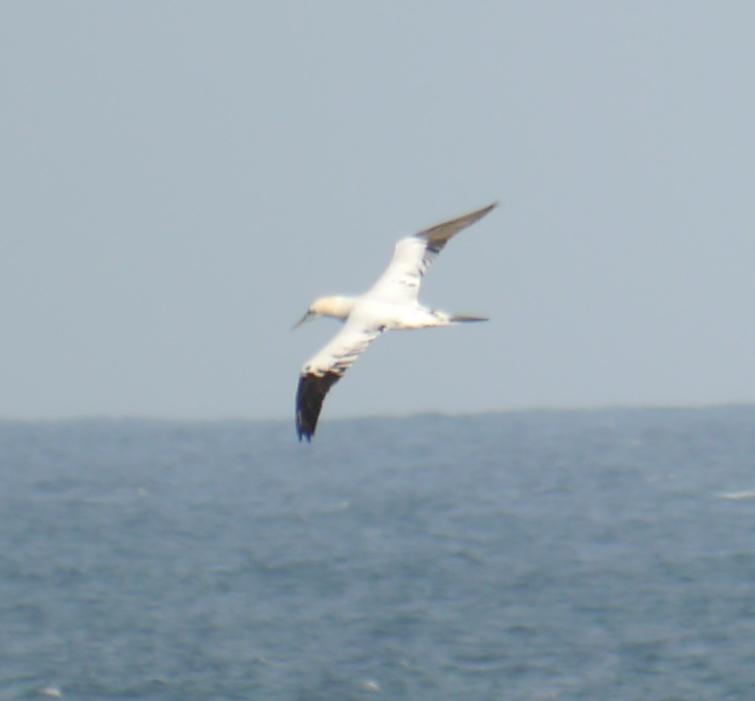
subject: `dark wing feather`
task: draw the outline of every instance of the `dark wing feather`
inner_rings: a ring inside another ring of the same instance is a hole
[[[303,437],[309,442],[314,434],[324,399],[331,387],[340,379],[341,375],[334,372],[327,372],[321,375],[309,374],[301,374],[298,385],[296,400],[296,428],[299,440]]]
[[[350,317],[341,330],[312,358],[302,367],[296,397],[296,428],[300,441],[304,436],[309,442],[314,434],[324,399],[330,389],[342,376],[374,339],[381,334],[385,327],[375,327],[363,323],[358,314]]]
[[[437,225],[400,240],[396,244],[391,262],[369,292],[377,298],[395,302],[407,302],[416,301],[422,277],[435,258],[453,236],[463,229],[478,221],[496,207],[497,202],[483,208]]]
[[[444,222],[420,232],[415,235],[418,238],[424,239],[429,253],[435,254],[439,253],[450,239],[461,230],[473,224],[486,215],[497,206],[497,202],[475,211],[461,216],[455,219]]]

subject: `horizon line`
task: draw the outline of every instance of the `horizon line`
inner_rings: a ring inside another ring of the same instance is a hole
[[[501,414],[551,413],[582,413],[620,411],[674,411],[687,410],[691,411],[745,408],[755,408],[755,400],[676,403],[673,402],[623,403],[609,403],[578,405],[539,405],[465,411],[449,411],[428,409],[404,412],[386,413],[382,412],[328,417],[330,421],[352,421],[381,419],[394,420],[422,417],[462,418]],[[78,414],[74,415],[26,417],[0,416],[0,423],[44,423],[125,422],[183,423],[187,424],[216,423],[285,423],[291,421],[290,417],[275,416],[271,417],[234,416],[189,416],[152,414],[102,413],[100,414]]]

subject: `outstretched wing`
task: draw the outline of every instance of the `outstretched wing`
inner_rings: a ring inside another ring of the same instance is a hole
[[[382,331],[383,327],[370,327],[361,322],[358,317],[349,319],[341,330],[312,358],[303,366],[299,380],[296,397],[296,429],[300,442],[303,436],[309,441],[314,434],[324,399],[330,389],[342,376],[364,350]]]
[[[368,293],[386,301],[397,302],[409,302],[416,301],[422,277],[430,265],[446,244],[455,234],[479,220],[496,207],[498,203],[492,203],[486,207],[445,222],[398,241],[395,247],[393,257],[388,267]]]

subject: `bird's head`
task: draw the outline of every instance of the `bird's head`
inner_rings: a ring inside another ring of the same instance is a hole
[[[325,316],[345,320],[349,315],[354,304],[354,299],[342,296],[328,296],[321,297],[312,302],[304,316],[292,328],[296,328],[307,321],[319,316]]]

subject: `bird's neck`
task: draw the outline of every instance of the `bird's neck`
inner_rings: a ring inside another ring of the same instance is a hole
[[[352,297],[344,296],[331,296],[321,300],[320,309],[318,310],[321,315],[343,320],[347,318],[351,312],[356,300]]]

